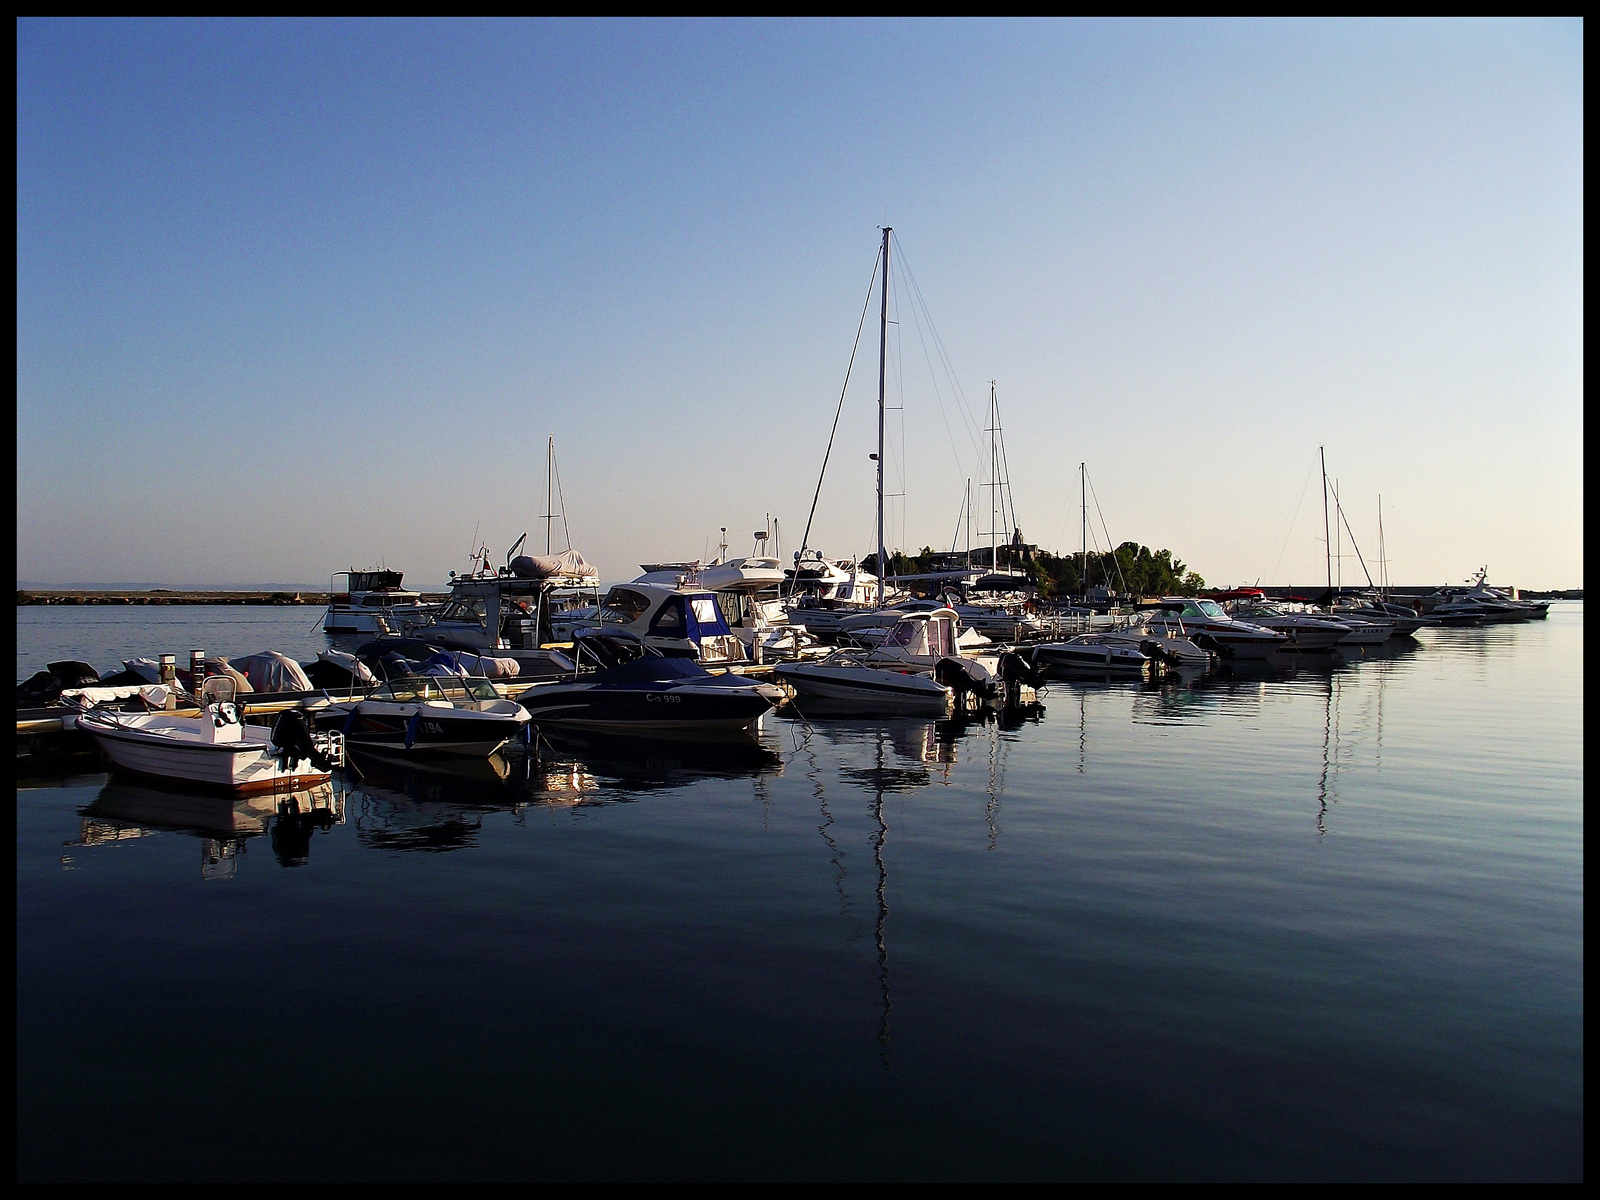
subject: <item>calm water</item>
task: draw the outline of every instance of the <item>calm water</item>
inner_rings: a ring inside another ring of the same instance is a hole
[[[330,825],[243,814],[231,838],[193,800],[91,776],[18,789],[18,1168],[21,1178],[876,1178],[1573,1179],[1582,1178],[1582,605],[1558,603],[1545,623],[1422,633],[1414,647],[1288,674],[1228,675],[1163,685],[1053,683],[1040,711],[1010,724],[767,720],[760,750],[552,746],[499,777],[378,768],[337,783],[343,819]],[[283,650],[303,658],[325,645],[309,609],[31,609],[19,610],[19,678],[54,658],[84,658],[103,669],[136,654]]]

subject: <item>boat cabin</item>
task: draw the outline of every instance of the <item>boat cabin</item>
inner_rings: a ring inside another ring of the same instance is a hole
[[[638,636],[648,646],[666,656],[696,658],[703,662],[737,662],[745,659],[743,644],[732,632],[714,592],[654,584],[633,583],[613,586],[602,600],[594,624],[607,632],[619,629]]]
[[[868,656],[872,662],[894,661],[928,666],[943,658],[958,655],[957,643],[959,618],[955,611],[947,607],[942,607],[926,612],[905,613],[895,624],[884,639]]]

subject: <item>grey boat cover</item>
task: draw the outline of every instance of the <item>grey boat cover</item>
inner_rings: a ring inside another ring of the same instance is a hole
[[[556,554],[545,556],[518,556],[511,561],[510,568],[515,577],[526,579],[563,578],[598,580],[599,574],[598,569],[588,562],[577,551],[569,549]]]
[[[232,662],[233,669],[242,673],[256,692],[312,691],[313,686],[298,662],[286,655],[273,651],[267,650]]]

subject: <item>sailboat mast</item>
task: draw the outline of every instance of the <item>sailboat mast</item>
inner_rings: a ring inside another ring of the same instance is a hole
[[[1381,493],[1378,497],[1378,520],[1380,533],[1379,554],[1381,588],[1380,595],[1387,599],[1388,586],[1387,582],[1386,555],[1383,530],[1381,507]]]
[[[547,526],[547,536],[546,555],[550,556],[552,549],[553,493],[553,435],[550,435],[547,447],[547,509],[545,517]]]
[[[989,431],[991,435],[991,572],[998,572],[996,535],[998,517],[996,512],[999,481],[995,437],[997,421],[997,405],[995,381],[991,380],[991,423]]]
[[[1327,583],[1330,599],[1333,586],[1332,579],[1332,552],[1331,531],[1329,525],[1329,519],[1327,493],[1327,482],[1325,460],[1325,448],[1319,446],[1319,455],[1321,456],[1325,523],[1325,558],[1327,573]]]
[[[1087,560],[1086,484],[1086,463],[1080,462],[1081,518],[1081,542],[1082,552],[1081,557],[1080,586],[1083,594],[1086,598],[1088,589]]]
[[[881,290],[879,410],[877,468],[877,553],[878,603],[883,604],[885,587],[884,582],[888,567],[884,535],[884,476],[886,352],[890,240],[891,227],[883,227],[882,251],[884,271]]]

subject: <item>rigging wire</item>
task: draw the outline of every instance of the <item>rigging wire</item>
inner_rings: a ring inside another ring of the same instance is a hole
[[[1313,466],[1308,472],[1298,501],[1277,560],[1269,579],[1269,587],[1275,582],[1277,573],[1291,536],[1311,478],[1317,468]]]
[[[914,314],[920,309],[922,316],[926,318],[929,333],[933,340],[933,346],[949,382],[958,414],[962,420],[977,461],[982,461],[983,453],[978,436],[980,426],[968,403],[948,353],[910,265],[898,235],[892,233],[891,237],[899,248],[898,265],[909,285],[914,305],[912,310]],[[929,363],[937,394],[937,374]],[[961,457],[957,454],[958,465]]]
[[[1101,521],[1101,527],[1106,539],[1107,551],[1112,557],[1113,561],[1116,566],[1120,589],[1124,592],[1128,590],[1122,570],[1120,560],[1112,547],[1099,502],[1092,483],[1085,468],[1085,477],[1091,497],[1095,500],[1096,511]]]

